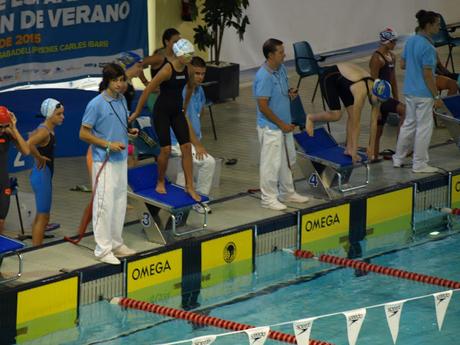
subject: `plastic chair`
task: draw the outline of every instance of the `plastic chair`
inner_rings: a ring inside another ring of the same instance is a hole
[[[452,49],[455,47],[460,46],[460,37],[453,37],[449,34],[449,30],[443,17],[440,15],[440,29],[438,33],[433,38],[434,46],[437,47],[448,46],[449,50],[448,57],[445,63],[446,68],[450,60],[451,63],[452,70],[455,74],[455,69],[453,61]]]
[[[301,41],[293,44],[295,60],[296,71],[299,76],[299,80],[296,88],[299,88],[302,79],[309,76],[316,75],[318,76],[318,78],[311,101],[312,102],[314,101],[316,94],[319,85],[320,77],[323,71],[321,67],[319,66],[318,61],[322,59],[315,56],[310,45],[307,41]],[[324,99],[321,94],[323,105],[324,110],[325,108]]]

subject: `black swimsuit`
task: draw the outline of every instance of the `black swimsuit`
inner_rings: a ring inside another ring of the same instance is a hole
[[[394,98],[390,98],[382,103],[380,107],[381,116],[378,120],[378,126],[382,126],[386,123],[389,113],[397,113],[397,106],[401,103]],[[385,65],[379,70],[379,78],[386,81],[390,82],[392,74],[394,73],[395,66],[393,61],[388,61],[382,53],[378,51],[375,51],[376,54],[380,55],[383,60],[385,61]]]
[[[188,125],[183,110],[183,100],[182,93],[184,88],[188,81],[188,71],[186,66],[182,72],[176,71],[171,63],[167,61],[171,66],[172,72],[171,78],[165,81],[160,84],[160,93],[157,100],[156,100],[153,112],[153,121],[159,140],[161,148],[162,147],[171,145],[171,141],[170,128],[172,128],[177,139],[180,145],[190,142],[189,131]]]
[[[369,103],[372,105],[369,87],[367,81],[374,81],[374,79],[370,77],[364,77],[356,81],[350,81],[341,74],[337,66],[333,65],[334,66],[328,66],[323,69],[324,71],[321,76],[320,83],[322,93],[331,111],[341,110],[340,99],[346,108],[354,104],[354,97],[350,89],[350,87],[354,84],[364,81],[366,86]]]

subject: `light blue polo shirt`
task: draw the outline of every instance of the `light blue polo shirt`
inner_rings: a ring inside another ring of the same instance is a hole
[[[82,125],[89,125],[92,129],[92,134],[99,138],[112,142],[120,142],[125,145],[125,149],[120,152],[110,152],[109,161],[122,161],[127,159],[128,136],[127,135],[127,122],[128,112],[125,98],[122,96],[116,99],[110,97],[104,92],[91,100],[87,106],[82,121]],[[92,149],[93,161],[100,162],[104,161],[106,154],[106,149],[96,145],[92,145]]]
[[[277,71],[271,70],[266,63],[261,66],[256,74],[253,85],[253,94],[256,99],[261,98],[269,98],[269,108],[283,121],[288,124],[291,124],[290,101],[288,93],[289,89],[287,71],[284,65],[280,66]],[[277,125],[267,119],[264,114],[260,110],[257,104],[257,123],[259,127],[268,127],[271,129],[280,129]]]
[[[426,84],[423,75],[423,69],[427,67],[431,68],[434,77],[437,59],[436,50],[428,37],[418,34],[409,38],[406,43],[401,57],[404,59],[406,68],[405,73],[403,93],[406,95],[411,96],[431,98],[434,97]]]
[[[202,138],[201,125],[200,121],[200,117],[202,109],[206,102],[206,99],[203,87],[199,86],[195,88],[190,100],[189,104],[187,108],[187,115],[190,122],[194,131],[196,136],[200,139]],[[171,137],[171,144],[175,146],[178,142],[176,137],[172,129],[170,129]],[[186,86],[185,86],[182,93],[183,99],[185,99],[186,93]]]

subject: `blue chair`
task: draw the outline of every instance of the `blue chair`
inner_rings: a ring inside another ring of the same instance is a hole
[[[367,156],[362,153],[358,153],[363,160],[359,163],[353,163],[351,157],[344,154],[344,147],[339,146],[333,137],[323,128],[316,128],[312,137],[305,132],[294,134],[294,138],[297,144],[298,149],[298,153],[301,158],[299,165],[307,181],[311,194],[316,195],[322,198],[326,197],[332,200],[333,196],[332,188],[338,187],[339,192],[343,193],[362,188],[368,185],[369,181],[369,167],[367,163]],[[364,166],[366,170],[365,180],[362,184],[347,187],[343,186],[348,183],[354,168]]]
[[[196,232],[207,228],[207,212],[206,207],[203,217],[203,223],[200,227],[185,231],[177,232],[176,228],[185,226],[190,209],[197,203],[182,187],[174,184],[166,179],[166,194],[157,193],[155,190],[158,173],[156,163],[152,163],[132,168],[128,170],[128,184],[131,190],[127,195],[133,199],[133,206],[139,213],[140,221],[149,240],[156,243],[167,244],[165,230],[172,230],[173,236],[182,236]],[[201,195],[201,202],[205,203],[210,200],[207,196]]]
[[[435,47],[441,47],[447,45],[449,50],[448,57],[445,63],[446,68],[450,60],[451,64],[452,70],[455,74],[455,69],[453,61],[452,49],[460,45],[460,37],[452,37],[449,32],[449,30],[443,17],[440,15],[440,28],[439,33],[433,36],[433,40]]]
[[[460,95],[453,95],[442,98],[445,105],[448,111],[447,113],[442,112],[438,109],[434,109],[434,113],[438,119],[442,120],[448,130],[450,135],[454,140],[458,147],[460,148]]]
[[[14,254],[18,257],[19,263],[18,271],[15,276],[8,278],[4,279],[0,279],[0,285],[17,279],[21,277],[23,268],[23,257],[18,251],[24,247],[23,243],[12,239],[2,235],[0,235],[0,268],[3,260],[3,257],[7,255]]]
[[[293,44],[295,60],[296,71],[299,77],[297,88],[299,88],[302,79],[313,75],[317,75],[318,79],[315,88],[311,101],[312,102],[314,101],[318,88],[321,75],[323,71],[321,67],[319,66],[318,61],[323,59],[315,56],[310,45],[307,41],[301,41]],[[323,108],[325,109],[324,99],[322,96]]]

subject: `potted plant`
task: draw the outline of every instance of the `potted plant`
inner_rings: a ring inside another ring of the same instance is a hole
[[[240,40],[242,40],[249,21],[248,17],[244,14],[244,10],[249,6],[249,0],[203,0],[202,6],[200,11],[204,24],[197,26],[194,30],[194,41],[200,51],[209,48],[211,55],[211,60],[208,65],[205,82],[215,82],[205,89],[208,98],[214,101],[222,101],[229,98],[235,99],[239,94],[239,65],[235,63],[222,62],[220,58],[223,36],[225,29],[232,27],[237,31]],[[196,19],[198,15],[198,11],[195,0],[191,2],[192,11],[192,18]]]

